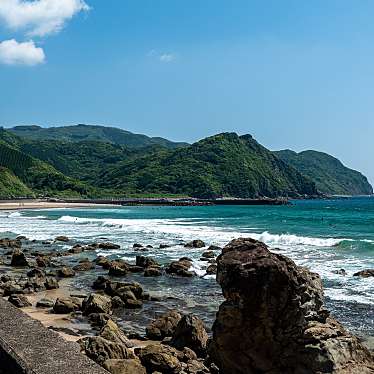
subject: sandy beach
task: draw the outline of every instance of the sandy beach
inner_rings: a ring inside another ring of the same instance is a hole
[[[118,205],[106,204],[81,203],[54,202],[44,201],[38,200],[27,200],[23,201],[0,201],[0,211],[16,210],[37,209],[43,209],[66,208],[78,208],[82,207],[87,208],[114,207],[118,207]]]

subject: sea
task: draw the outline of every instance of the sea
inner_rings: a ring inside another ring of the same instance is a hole
[[[204,276],[207,263],[201,260],[201,254],[207,248],[195,249],[184,248],[184,244],[193,239],[201,239],[208,245],[224,246],[232,239],[240,237],[250,237],[264,242],[274,251],[288,256],[298,264],[320,274],[324,284],[326,307],[352,332],[363,337],[374,337],[374,277],[364,278],[353,276],[356,272],[366,269],[374,269],[374,198],[360,197],[329,200],[298,200],[284,206],[188,206],[184,207],[154,206],[139,206],[110,208],[29,210],[13,212],[0,212],[0,237],[12,237],[23,235],[36,240],[51,240],[59,235],[66,235],[78,243],[90,243],[96,241],[110,241],[121,245],[121,249],[94,253],[133,262],[137,254],[142,254],[153,257],[162,264],[187,256],[193,259],[193,270],[199,275],[192,279],[166,277],[144,278],[141,274],[132,276],[159,300],[140,310],[123,312],[119,317],[127,331],[142,333],[148,321],[169,308],[176,308],[184,312],[194,313],[203,318],[208,327],[212,325],[217,309],[222,300],[221,291],[213,276]],[[86,274],[75,281],[78,288],[88,289],[98,271],[94,274]],[[152,246],[145,253],[140,253],[133,248],[134,243]],[[159,244],[168,244],[167,248],[160,249]],[[339,273],[339,269],[345,269],[345,276]],[[62,250],[72,245],[62,244]]]

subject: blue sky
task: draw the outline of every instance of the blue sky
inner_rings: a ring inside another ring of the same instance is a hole
[[[369,0],[349,1],[343,0],[283,1],[227,0],[84,0],[89,9],[78,8],[71,13],[48,18],[44,13],[31,21],[22,13],[19,20],[10,19],[0,4],[0,58],[4,60],[0,67],[0,124],[6,126],[25,124],[37,124],[45,126],[85,123],[112,125],[136,132],[190,142],[218,132],[227,131],[252,134],[259,142],[272,149],[290,148],[296,150],[313,149],[325,151],[338,157],[346,164],[363,172],[374,182],[373,151],[374,127],[373,121],[374,53],[374,2]],[[12,55],[1,55],[1,46],[6,53],[11,48],[24,47],[19,61]],[[19,7],[21,0],[3,0],[11,6]],[[66,4],[73,1],[82,4],[83,0],[63,0]],[[13,45],[1,43],[14,39]],[[20,61],[27,57],[29,64]]]

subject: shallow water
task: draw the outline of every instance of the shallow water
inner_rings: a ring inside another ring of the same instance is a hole
[[[200,275],[204,274],[205,263],[199,260],[203,249],[186,249],[180,244],[196,238],[204,240],[207,245],[213,244],[223,246],[230,240],[242,236],[248,236],[263,241],[272,248],[290,257],[297,263],[319,273],[323,278],[327,305],[350,330],[361,335],[374,335],[374,278],[364,278],[353,277],[353,273],[368,268],[374,268],[374,198],[353,198],[342,200],[327,200],[297,201],[291,206],[210,206],[188,207],[124,207],[105,209],[68,209],[36,210],[10,213],[0,212],[0,236],[25,235],[31,239],[49,240],[58,235],[66,235],[80,242],[90,242],[103,237],[122,246],[120,250],[98,253],[133,261],[138,253],[131,248],[134,242],[155,246],[145,253],[163,263],[185,256],[194,258],[194,269]],[[210,324],[221,300],[220,290],[212,277],[206,279],[144,278],[139,275],[139,280],[146,288],[168,299],[150,304],[145,311],[132,311],[122,317],[129,329],[140,329],[149,318],[168,307],[175,306],[187,311],[198,313]],[[87,274],[80,280],[82,288],[91,283],[92,275]],[[346,277],[333,272],[343,267],[347,273]],[[170,244],[170,248],[158,249],[159,244]]]

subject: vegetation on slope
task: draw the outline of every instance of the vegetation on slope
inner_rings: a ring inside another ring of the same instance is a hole
[[[0,166],[0,199],[14,198],[25,197],[34,197],[33,193],[25,184],[21,182],[19,178],[14,175],[11,171],[6,168]]]
[[[37,126],[17,126],[7,130],[18,136],[34,140],[55,140],[69,142],[74,142],[91,141],[111,143],[126,146],[130,148],[139,148],[157,145],[163,147],[172,149],[187,145],[187,143],[183,143],[173,142],[164,138],[156,137],[152,138],[141,134],[136,134],[117,128],[110,127],[79,124],[74,126],[68,126],[44,128]]]
[[[102,173],[98,181],[99,186],[110,187],[127,191],[140,191],[182,194],[206,198],[224,196],[232,196],[245,198],[254,197],[299,196],[316,194],[316,189],[314,183],[276,157],[269,151],[256,142],[250,135],[240,136],[234,133],[224,133],[204,139],[188,147],[177,149],[173,151],[161,150],[133,159],[126,160]]]
[[[347,168],[337,159],[325,153],[310,150],[298,153],[288,150],[274,152],[276,156],[280,158],[285,162],[291,165],[301,173],[314,181],[318,189],[322,193],[332,195],[368,195],[373,193],[373,189],[366,177],[357,171]]]

